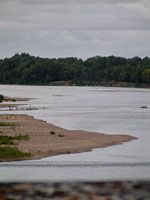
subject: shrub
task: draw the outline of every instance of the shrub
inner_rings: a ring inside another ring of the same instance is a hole
[[[65,136],[61,134],[57,135],[60,137],[64,137]]]
[[[50,134],[55,135],[55,132],[54,131],[50,131]]]
[[[0,94],[0,103],[4,100],[4,96]]]

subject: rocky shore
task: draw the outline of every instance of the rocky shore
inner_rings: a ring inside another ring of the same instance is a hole
[[[78,182],[56,183],[20,183],[0,184],[0,200],[55,200],[150,200],[150,181],[144,181],[146,182],[138,181],[121,181],[119,182]]]

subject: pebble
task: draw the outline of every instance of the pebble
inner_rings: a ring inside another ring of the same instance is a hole
[[[146,181],[140,182],[136,181],[132,181],[126,182],[128,181],[124,182],[91,182],[83,183],[79,182],[53,183],[24,183],[0,184],[0,200],[33,200],[31,199],[38,200],[93,200],[150,200],[150,181]]]

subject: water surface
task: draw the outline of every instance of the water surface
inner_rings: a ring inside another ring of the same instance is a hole
[[[116,134],[129,134],[137,137],[140,139],[134,141],[110,147],[100,149],[96,149],[92,151],[78,154],[63,155],[50,157],[34,161],[25,161],[9,163],[0,163],[0,181],[21,181],[19,180],[33,181],[76,180],[86,180],[131,179],[150,179],[150,94],[150,89],[118,88],[92,87],[72,87],[28,86],[19,86],[1,85],[0,88],[1,93],[8,96],[32,98],[32,100],[23,103],[38,107],[45,107],[45,109],[26,111],[11,111],[14,113],[28,114],[40,119],[42,119],[59,126],[69,129],[79,130],[79,129],[103,133]],[[141,106],[147,106],[147,109],[142,109]],[[9,113],[9,111],[1,111],[1,113]]]

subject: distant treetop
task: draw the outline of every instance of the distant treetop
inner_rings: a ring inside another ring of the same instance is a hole
[[[44,58],[32,56],[27,53],[23,53],[19,54],[17,53],[10,58],[5,58],[0,60],[0,84],[20,84],[45,85],[49,85],[58,82],[68,82],[74,85],[99,85],[109,83],[116,83],[121,82],[139,84],[143,83],[148,84],[150,83],[150,58],[148,57],[141,58],[139,57],[127,58],[115,56],[97,56],[91,57],[85,60],[78,58],[74,57],[60,58]]]

